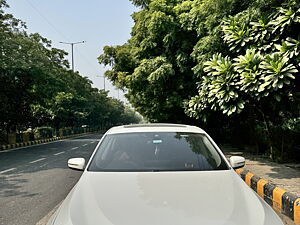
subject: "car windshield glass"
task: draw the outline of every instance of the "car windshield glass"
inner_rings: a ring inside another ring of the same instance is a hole
[[[228,169],[226,164],[218,152],[205,135],[196,133],[160,132],[145,132],[143,133],[137,133],[115,134],[108,135],[104,138],[96,152],[88,169],[90,171],[193,171],[216,170],[221,170]]]

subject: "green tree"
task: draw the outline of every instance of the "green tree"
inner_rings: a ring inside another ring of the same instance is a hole
[[[184,113],[184,102],[197,94],[197,83],[203,75],[203,63],[216,52],[230,53],[222,39],[221,21],[226,17],[245,11],[254,16],[259,14],[260,10],[265,10],[274,5],[276,1],[269,1],[213,0],[174,0],[170,1],[164,0],[152,0],[150,1],[133,1],[134,5],[141,6],[141,10],[133,14],[134,26],[131,33],[131,38],[122,46],[104,46],[104,52],[99,58],[99,62],[112,68],[106,71],[106,76],[122,89],[128,91],[127,97],[132,105],[144,116],[151,121],[160,121],[198,123],[188,118]]]
[[[290,1],[277,9],[276,13],[272,13],[266,18],[264,14],[260,19],[246,21],[242,19],[245,15],[250,16],[246,12],[224,20],[221,26],[224,42],[229,46],[232,53],[233,59],[228,56],[223,56],[219,53],[214,55],[211,59],[204,64],[204,71],[206,74],[202,76],[202,80],[198,84],[199,94],[192,98],[187,104],[187,113],[191,116],[205,119],[210,110],[218,111],[229,116],[236,114],[243,113],[254,112],[256,116],[252,117],[251,123],[255,126],[255,124],[259,123],[263,124],[267,137],[271,158],[278,158],[278,153],[279,147],[276,134],[280,129],[283,134],[286,121],[295,119],[299,117],[299,86],[300,79],[299,75],[299,32],[293,32],[299,27],[300,19],[300,13],[299,4],[295,1]]]
[[[174,0],[170,1],[162,0],[152,0],[150,1],[131,1],[141,9],[133,14],[134,26],[131,33],[131,37],[125,44],[118,46],[106,46],[103,53],[99,58],[99,62],[111,68],[106,72],[106,76],[121,88],[128,92],[127,97],[132,105],[144,116],[150,121],[164,121],[200,124],[205,128],[211,129],[224,134],[226,130],[250,130],[248,134],[267,134],[270,146],[279,145],[272,143],[275,138],[273,130],[282,127],[287,127],[295,118],[299,118],[298,99],[299,82],[297,76],[299,69],[299,0],[287,0],[283,1],[273,0],[264,1],[258,0],[243,1],[239,0]],[[190,121],[188,117],[195,119]]]
[[[67,53],[59,49],[53,48],[50,41],[36,33],[32,34],[27,34],[25,24],[21,21],[13,17],[13,15],[5,13],[5,8],[8,7],[5,0],[0,0],[0,115],[0,133],[5,129],[7,133],[26,129],[30,127],[52,126],[58,129],[65,126],[72,127],[79,127],[86,124],[92,127],[99,127],[105,124],[108,126],[125,123],[125,119],[122,116],[125,112],[124,104],[108,97],[106,92],[93,88],[90,80],[76,72],[71,71],[66,57]],[[115,108],[119,114],[119,118],[114,111]],[[114,113],[113,119],[109,116]]]
[[[151,1],[145,8],[133,15],[135,25],[132,30],[132,36],[128,43],[121,46],[111,47],[108,46],[104,47],[104,52],[99,58],[99,62],[112,67],[112,69],[106,72],[106,76],[121,88],[128,91],[127,97],[132,106],[150,121],[172,121],[185,122],[190,119],[185,116],[183,108],[183,100],[188,98],[193,95],[196,88],[195,84],[196,78],[191,70],[193,62],[190,53],[197,38],[196,32],[187,30],[182,30],[178,13],[181,9],[176,8],[177,1]],[[189,80],[189,82],[184,81]]]

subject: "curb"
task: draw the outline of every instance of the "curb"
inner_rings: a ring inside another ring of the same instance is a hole
[[[73,137],[85,135],[101,132],[103,131],[98,131],[96,132],[89,132],[77,134],[67,135],[69,136],[56,137],[45,139],[38,140],[26,142],[18,143],[14,144],[2,145],[0,147],[0,151],[6,151],[4,150],[14,149],[16,148],[30,146],[38,144],[46,143],[63,139],[71,138]]]
[[[241,168],[236,170],[236,171],[245,182],[250,187],[276,211],[285,215],[292,219],[296,225],[300,225],[300,197],[288,192],[261,178],[257,176],[245,169]]]

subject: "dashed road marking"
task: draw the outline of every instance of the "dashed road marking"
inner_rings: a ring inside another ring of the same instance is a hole
[[[66,152],[63,151],[61,152],[56,153],[53,155],[57,155],[55,156],[62,154]]]
[[[9,168],[11,169],[7,169],[0,172],[0,174],[2,174],[15,170],[17,168]]]
[[[72,150],[78,149],[80,147],[73,147]]]
[[[30,163],[32,164],[37,162],[45,160],[47,158],[40,158],[40,159],[29,162]]]
[[[48,165],[48,163],[45,163],[41,165],[40,168],[44,167]]]
[[[96,143],[94,141],[89,143],[92,143],[90,144]]]
[[[84,144],[81,146],[87,146],[89,144]]]

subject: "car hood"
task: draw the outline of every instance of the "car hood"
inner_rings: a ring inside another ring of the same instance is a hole
[[[227,171],[163,172],[85,172],[76,186],[64,202],[57,216],[55,224],[68,225],[185,225],[264,225],[282,225],[279,219],[272,209],[251,190],[238,176],[232,169]]]

